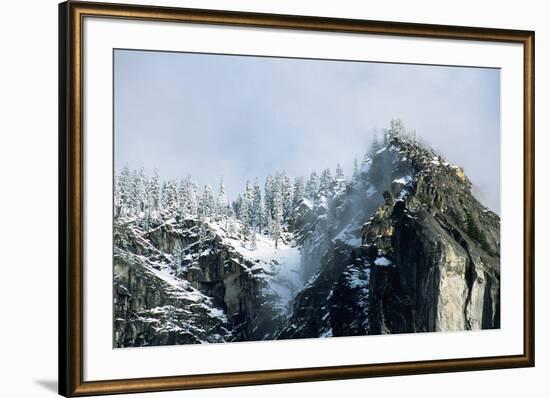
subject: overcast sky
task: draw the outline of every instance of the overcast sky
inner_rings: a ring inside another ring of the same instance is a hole
[[[257,177],[263,182],[265,176],[284,169],[291,177],[307,175],[313,170],[334,169],[339,161],[349,177],[354,157],[361,159],[377,128],[379,136],[392,118],[401,118],[408,129],[415,129],[418,135],[435,147],[451,162],[463,166],[482,202],[494,211],[499,212],[500,202],[500,70],[493,69],[257,57],[115,50],[115,167],[117,171],[126,165],[137,168],[142,166],[150,173],[157,167],[162,177],[180,179],[191,173],[200,185],[209,183],[216,189],[222,175],[230,197],[242,191],[246,180]]]

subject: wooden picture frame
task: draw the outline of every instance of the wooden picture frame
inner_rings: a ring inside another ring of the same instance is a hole
[[[59,5],[59,236],[59,393],[65,396],[77,396],[205,388],[386,376],[523,367],[534,366],[535,357],[534,258],[534,56],[534,32],[513,30],[372,21],[190,9],[77,2],[70,1]],[[523,353],[519,355],[421,361],[292,369],[278,369],[257,371],[89,381],[83,379],[84,354],[83,343],[83,246],[85,237],[83,233],[83,133],[83,70],[83,20],[88,17],[111,18],[122,20],[139,20],[165,22],[185,22],[299,30],[397,36],[490,42],[515,43],[523,47],[524,86],[523,99],[524,181],[523,272],[524,312],[523,325]]]

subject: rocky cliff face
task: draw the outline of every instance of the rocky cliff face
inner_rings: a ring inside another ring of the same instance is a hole
[[[114,347],[258,340],[271,338],[277,330],[281,328],[286,315],[289,297],[297,287],[294,276],[278,272],[278,262],[294,261],[297,249],[282,243],[277,255],[268,254],[265,258],[252,255],[253,251],[241,246],[241,240],[230,235],[224,227],[225,221],[211,222],[188,219],[159,217],[151,220],[147,228],[140,227],[135,220],[115,225],[114,286]],[[258,244],[270,245],[265,239],[260,238]]]
[[[292,317],[277,338],[292,338],[483,329],[500,327],[500,276],[499,217],[481,205],[471,192],[471,185],[461,168],[449,164],[433,151],[407,138],[395,138],[387,147],[377,153],[362,174],[363,184],[369,184],[383,195],[384,201],[364,223],[361,229],[360,246],[333,239],[335,243],[322,258],[319,272],[296,298]],[[350,207],[372,206],[372,199],[365,198],[363,205],[356,201]]]
[[[499,313],[500,259],[499,234],[500,224],[498,216],[482,206],[471,193],[471,185],[461,169],[448,164],[432,151],[406,142],[396,142],[385,155],[397,164],[397,174],[386,194],[386,202],[363,227],[363,248],[365,264],[370,264],[369,334],[386,333],[465,330],[500,327]]]

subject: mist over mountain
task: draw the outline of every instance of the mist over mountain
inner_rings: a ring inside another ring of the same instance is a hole
[[[341,168],[320,170],[303,177],[292,178],[283,172],[275,172],[263,181],[247,181],[242,193],[229,200],[223,185],[198,187],[191,176],[181,181],[162,181],[156,172],[150,177],[142,170],[123,169],[116,177],[114,208],[114,346],[118,347],[402,333],[469,330],[500,328],[500,218],[472,195],[472,185],[461,167],[449,163],[438,153],[420,142],[414,133],[407,133],[399,120],[393,120],[381,139],[372,142],[363,159],[356,161],[353,174],[347,178]]]

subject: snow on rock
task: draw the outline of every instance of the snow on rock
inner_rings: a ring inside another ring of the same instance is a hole
[[[353,220],[351,223],[346,225],[333,239],[333,242],[340,241],[352,247],[360,247],[362,243],[361,235],[362,225],[357,220]]]
[[[393,180],[394,183],[396,183],[404,185],[408,184],[412,179],[412,176],[408,175]]]
[[[256,242],[254,248],[249,242],[243,241],[242,236],[229,234],[224,227],[224,222],[211,221],[206,224],[221,238],[223,243],[237,252],[246,262],[243,266],[249,268],[255,276],[263,279],[267,282],[270,289],[276,296],[278,300],[274,304],[283,316],[290,313],[293,299],[298,291],[304,287],[305,279],[302,271],[301,252],[294,241],[285,241],[291,239],[291,234],[284,235],[277,243],[277,248],[272,237],[256,233]],[[237,230],[241,228],[240,222],[236,220]]]
[[[301,268],[301,257],[299,249],[293,245],[279,242],[276,248],[275,243],[272,238],[265,236],[257,236],[256,248],[244,247],[239,240],[230,238],[227,241],[246,259],[254,264],[251,268],[252,271],[263,271],[260,275],[267,281],[271,290],[277,295],[278,299],[276,305],[286,314],[290,311],[293,299],[296,293],[303,287],[305,283]]]
[[[387,258],[383,256],[382,257],[378,257],[374,262],[375,265],[382,266],[389,266],[393,264],[392,261]]]

